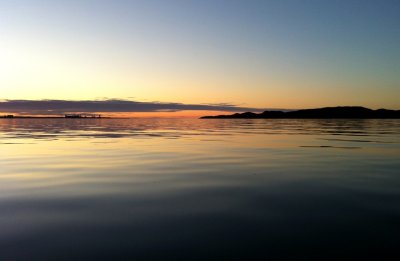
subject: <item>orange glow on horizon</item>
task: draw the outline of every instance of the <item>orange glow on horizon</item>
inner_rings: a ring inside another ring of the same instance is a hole
[[[99,114],[104,117],[127,118],[196,118],[208,115],[215,115],[232,114],[236,112],[218,111],[210,111],[188,110],[184,110],[186,111],[166,112],[108,112],[94,112],[89,114]],[[43,115],[34,115],[24,114],[5,112],[0,112],[0,116],[10,115],[19,116],[55,117],[62,117],[65,116],[61,114]]]
[[[104,113],[105,116],[116,117],[138,118],[197,118],[202,116],[211,115],[231,114],[234,112],[218,111],[205,111],[187,110],[187,111],[165,112],[140,112],[118,113]]]

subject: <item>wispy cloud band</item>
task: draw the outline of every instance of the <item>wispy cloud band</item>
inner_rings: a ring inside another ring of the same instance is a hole
[[[171,112],[187,110],[222,111],[236,112],[245,111],[261,111],[264,109],[237,106],[232,104],[227,104],[223,103],[219,104],[194,104],[174,103],[152,102],[142,102],[127,100],[110,99],[106,100],[83,100],[79,101],[69,100],[6,100],[0,101],[0,112],[39,115],[52,115],[68,113],[101,112],[117,113],[120,112],[162,112],[171,111]]]

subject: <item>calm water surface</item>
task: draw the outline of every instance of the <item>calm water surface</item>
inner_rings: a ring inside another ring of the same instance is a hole
[[[366,257],[400,259],[398,250],[400,229],[400,120],[233,120],[129,119],[0,119],[0,260],[72,260],[105,259],[116,260],[126,258],[138,260],[221,260],[238,259],[243,260],[265,259],[364,260]]]

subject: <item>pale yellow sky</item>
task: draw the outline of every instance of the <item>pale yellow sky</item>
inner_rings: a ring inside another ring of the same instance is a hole
[[[45,5],[8,3],[0,12],[2,38],[0,42],[0,99],[27,99],[31,100],[50,99],[74,100],[115,99],[129,99],[137,101],[152,101],[200,104],[207,103],[229,103],[241,106],[263,108],[310,108],[327,106],[354,105],[376,108],[400,109],[400,81],[398,52],[393,52],[399,39],[388,31],[386,35],[380,35],[384,25],[373,27],[360,27],[357,32],[338,22],[320,28],[317,22],[322,18],[317,16],[294,22],[274,15],[266,16],[254,11],[258,18],[253,21],[252,15],[245,20],[238,20],[243,9],[232,10],[234,15],[214,16],[202,11],[202,4],[181,14],[179,5],[172,4],[168,6],[141,3],[142,11],[137,13],[137,4],[127,4],[125,16],[121,16],[120,5],[92,10],[80,1]],[[308,30],[301,33],[291,27],[303,23]],[[321,29],[331,28],[336,38]],[[349,30],[341,33],[333,30],[332,26],[338,26],[338,30]],[[374,23],[363,16],[365,23]],[[268,7],[263,4],[260,9]]]

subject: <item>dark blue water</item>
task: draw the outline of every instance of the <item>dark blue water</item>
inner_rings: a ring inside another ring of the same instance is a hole
[[[332,260],[399,259],[400,209],[400,120],[244,120],[114,119],[0,119],[0,260],[86,260],[90,259],[179,260],[226,260],[283,259]]]

